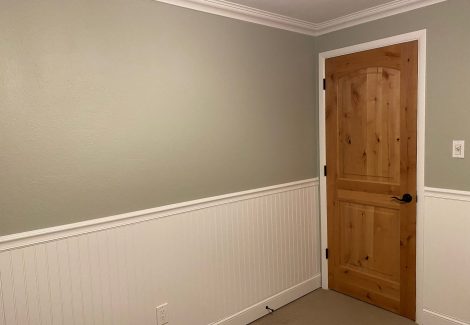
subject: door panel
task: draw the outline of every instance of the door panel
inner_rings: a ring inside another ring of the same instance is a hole
[[[415,319],[415,245],[416,201],[404,204],[391,197],[409,193],[416,198],[416,110],[417,88],[417,42],[411,42],[333,58],[326,60],[327,87],[326,91],[327,163],[329,172],[327,180],[329,267],[329,282],[331,288],[410,318]]]
[[[400,172],[399,167],[399,127],[399,114],[395,114],[393,108],[399,106],[400,92],[400,72],[393,69],[369,68],[353,72],[338,79],[338,108],[339,146],[340,164],[338,177],[342,179],[353,179],[378,181],[390,183],[399,183]]]
[[[399,278],[399,263],[400,253],[399,248],[395,243],[399,241],[399,212],[395,209],[386,208],[354,203],[345,201],[339,201],[340,216],[344,217],[340,220],[341,235],[340,233],[340,265],[345,268],[365,272],[372,276],[392,281],[398,282]]]

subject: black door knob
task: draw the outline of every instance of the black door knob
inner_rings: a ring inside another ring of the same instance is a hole
[[[408,203],[412,202],[413,198],[409,193],[404,193],[406,194],[403,194],[402,198],[396,197],[397,196],[391,197],[394,199],[404,203]]]

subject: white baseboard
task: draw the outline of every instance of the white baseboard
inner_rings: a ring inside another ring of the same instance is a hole
[[[448,316],[444,315],[428,310],[424,309],[423,312],[423,320],[422,325],[468,325],[470,324],[459,320],[457,320]]]
[[[266,305],[273,309],[278,309],[307,294],[321,287],[321,273],[312,278],[281,292],[246,309],[238,313],[228,317],[220,321],[210,324],[213,325],[246,325],[270,313],[266,309]]]

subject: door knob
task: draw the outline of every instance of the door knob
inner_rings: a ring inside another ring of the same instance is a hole
[[[404,193],[406,194],[403,194],[402,198],[396,197],[397,196],[391,197],[394,199],[404,203],[408,203],[412,202],[413,198],[409,193]]]

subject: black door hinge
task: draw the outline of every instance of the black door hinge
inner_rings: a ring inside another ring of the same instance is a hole
[[[324,176],[327,176],[327,167],[328,166],[324,165]]]
[[[325,252],[326,259],[330,258],[329,257],[329,252],[328,247]]]
[[[323,81],[323,90],[326,90],[326,78],[324,78]]]

